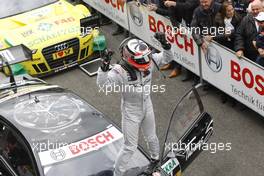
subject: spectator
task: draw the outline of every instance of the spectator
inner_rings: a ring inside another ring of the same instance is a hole
[[[249,3],[253,0],[234,0],[233,2],[235,11],[242,17],[246,16],[247,14],[247,9],[249,5]]]
[[[260,31],[256,38],[256,47],[258,51],[259,54],[257,58],[256,59],[256,63],[257,63],[263,67],[264,67],[264,12],[260,12],[256,18],[257,23],[258,22],[260,28],[259,32]]]
[[[168,8],[164,5],[164,1],[166,0],[163,0],[159,1],[159,3],[154,3],[148,4],[148,9],[151,11],[155,11],[156,13],[161,15],[170,17],[170,13]]]
[[[235,32],[241,21],[242,20],[240,16],[234,10],[234,6],[233,8],[232,2],[227,1],[223,2],[221,10],[216,16],[216,24],[217,22],[219,27],[224,27],[225,29],[225,34],[220,35],[216,37],[216,41],[230,49],[234,50],[234,44]]]
[[[237,57],[241,57],[244,56],[248,58],[253,61],[255,61],[256,57],[257,57],[258,53],[256,49],[253,44],[253,39],[254,41],[258,33],[259,27],[258,23],[255,21],[254,17],[256,17],[263,9],[262,4],[259,0],[255,0],[252,4],[251,6],[251,10],[252,12],[250,13],[242,19],[241,23],[238,28],[235,35],[235,49]]]
[[[253,12],[251,10],[251,8],[252,4],[254,0],[251,0],[248,6],[247,11],[249,13]],[[259,0],[261,3],[263,7],[264,5],[264,0]]]
[[[200,46],[204,53],[206,52],[207,48],[208,47],[207,42],[211,42],[215,34],[209,32],[203,36],[201,35],[201,31],[203,31],[205,29],[210,29],[213,27],[217,27],[215,20],[216,14],[220,11],[221,7],[221,4],[218,3],[213,1],[214,0],[200,0],[200,6],[196,8],[194,12],[193,17],[191,24],[192,30],[193,28],[192,33],[193,37],[196,42],[198,46]],[[212,30],[207,30],[210,31]]]
[[[187,26],[191,26],[190,25],[192,18],[193,12],[195,9],[195,8],[199,6],[199,0],[180,0],[174,1],[170,0],[164,2],[164,5],[169,8],[171,15],[171,20],[173,24],[173,26],[177,26],[177,23],[181,23],[183,21]]]
[[[171,18],[170,16],[170,18],[173,25],[174,26],[179,26],[179,23],[181,23],[185,26],[189,27],[192,19],[193,12],[195,9],[195,8],[199,6],[199,0],[180,0],[174,1],[170,0],[164,2],[164,5],[169,8]],[[186,73],[182,79],[182,81],[186,81],[190,79],[192,76],[191,72],[190,72],[186,69],[183,66],[182,70]],[[174,68],[174,72],[177,73],[177,69],[181,67],[182,66],[178,65],[174,60],[175,63],[173,63],[174,67],[176,67],[176,71]]]
[[[172,11],[165,5],[167,1],[163,0],[165,1],[159,3],[159,5],[155,4],[149,4],[148,7],[150,11],[154,11],[159,14],[165,16],[169,16],[171,20],[173,25],[175,26],[173,20]],[[172,71],[169,76],[169,78],[177,77],[181,72],[181,65],[174,61],[169,62],[171,63],[164,65],[165,66],[161,67],[161,70],[165,70],[172,69]],[[178,27],[178,24],[177,25]]]

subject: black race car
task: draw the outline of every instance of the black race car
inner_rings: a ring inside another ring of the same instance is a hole
[[[113,167],[114,163],[123,141],[122,134],[119,128],[102,113],[74,93],[68,90],[55,85],[50,85],[39,79],[33,78],[27,75],[21,75],[14,78],[11,73],[11,78],[1,79],[0,82],[0,176],[7,176],[78,176],[109,176],[113,175]],[[213,122],[211,116],[204,111],[202,103],[196,89],[193,88],[184,95],[176,106],[170,118],[168,118],[168,127],[162,148],[162,156],[161,161],[153,171],[158,171],[162,175],[173,175],[180,176],[182,172],[198,154],[213,132]],[[140,146],[129,162],[130,168],[127,172],[127,176],[134,176],[141,175],[149,163],[149,156]],[[2,56],[2,67],[7,64]]]

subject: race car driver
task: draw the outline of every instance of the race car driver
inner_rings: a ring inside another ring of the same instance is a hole
[[[154,37],[158,40],[164,49],[162,52],[153,54],[149,46],[141,40],[136,38],[126,38],[120,45],[119,50],[122,58],[119,64],[115,64],[109,72],[109,67],[110,61],[109,57],[104,57],[102,65],[98,70],[97,85],[101,88],[105,86],[118,86],[122,96],[121,101],[122,123],[122,129],[124,136],[124,142],[115,164],[114,176],[124,176],[127,169],[129,160],[137,149],[139,132],[140,128],[142,130],[145,141],[147,142],[151,158],[151,162],[146,171],[146,175],[150,175],[153,168],[159,161],[159,142],[156,133],[155,120],[151,98],[150,99],[152,71],[155,65],[160,65],[168,63],[173,59],[173,55],[171,51],[171,45],[166,41],[164,33],[156,33]]]

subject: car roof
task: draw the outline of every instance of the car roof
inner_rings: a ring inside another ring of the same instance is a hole
[[[44,144],[47,146],[51,143],[72,143],[81,140],[99,133],[113,125],[106,119],[103,114],[78,96],[72,92],[56,86],[41,84],[43,85],[32,85],[24,87],[20,87],[17,91],[18,96],[14,96],[9,99],[6,96],[6,101],[0,102],[0,115],[3,117],[19,130],[27,140],[32,147],[38,144]],[[25,94],[21,94],[24,90]],[[51,148],[47,148],[48,151]]]

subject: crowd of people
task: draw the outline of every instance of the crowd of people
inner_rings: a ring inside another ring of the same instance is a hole
[[[149,11],[153,11],[169,18],[174,28],[179,28],[180,25],[190,29],[193,37],[198,46],[200,46],[203,52],[207,52],[208,45],[213,40],[230,49],[235,51],[237,57],[241,58],[245,57],[263,67],[264,67],[264,0],[120,0],[126,2],[135,1],[146,5]],[[182,81],[194,80],[195,84],[199,82],[199,78],[176,62],[172,60],[172,62],[161,67],[160,70],[165,70],[172,69],[169,78],[177,77],[178,75],[182,74]],[[117,24],[117,29],[111,35],[117,35],[125,33],[126,37],[129,35],[127,31]],[[208,34],[201,33],[201,31],[206,28],[208,29],[213,28],[219,29],[220,28],[224,29],[224,32],[220,33],[219,30],[207,30]],[[222,102],[226,102],[226,97],[225,95]],[[202,30],[195,30],[198,28]]]
[[[168,16],[174,26],[178,26],[180,23],[192,28],[202,28],[200,29],[209,28],[224,28],[225,32],[211,35],[210,33],[203,35],[194,31],[192,34],[196,42],[202,49],[205,53],[209,43],[213,40],[235,51],[237,56],[240,58],[244,56],[264,67],[264,28],[263,30],[264,22],[264,0],[176,0],[138,0],[139,2],[147,5],[149,10],[157,13],[161,15]],[[174,77],[180,74],[180,66],[176,63],[172,62],[170,65],[166,65],[163,69],[171,68],[175,68],[170,77]],[[113,34],[118,35],[124,31],[120,25]],[[128,2],[132,0],[122,0]]]

